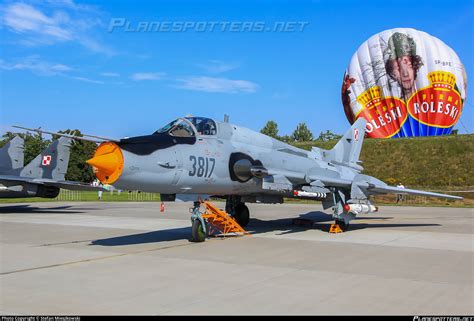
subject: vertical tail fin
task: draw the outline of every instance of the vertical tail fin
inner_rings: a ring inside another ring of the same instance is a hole
[[[55,141],[27,165],[23,169],[20,174],[20,176],[36,178],[43,178],[57,180],[61,181],[64,180],[67,170],[70,156],[71,138],[62,137]]]
[[[366,124],[366,120],[362,117],[357,120],[333,148],[329,151],[325,153],[325,159],[334,163],[341,164],[351,167],[357,170],[361,170],[363,169],[359,164],[359,158],[365,134]]]
[[[0,149],[0,172],[7,172],[16,169],[22,168],[24,165],[24,141],[20,136],[16,136]]]

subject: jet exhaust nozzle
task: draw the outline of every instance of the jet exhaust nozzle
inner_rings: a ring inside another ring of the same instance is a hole
[[[122,173],[123,169],[124,161],[122,152],[119,146],[112,142],[104,142],[99,145],[95,152],[94,157],[86,161],[89,165],[93,166],[95,175],[102,183],[107,184],[111,184],[118,180]]]

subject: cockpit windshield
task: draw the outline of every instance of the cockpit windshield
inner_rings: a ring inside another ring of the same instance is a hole
[[[203,117],[186,117],[186,119],[190,121],[194,126],[199,134],[202,135],[216,135],[217,133],[217,128],[215,122],[211,119]]]
[[[169,135],[177,137],[194,137],[195,135],[194,131],[191,125],[185,120],[180,118],[171,122],[155,132],[154,134],[168,133]]]

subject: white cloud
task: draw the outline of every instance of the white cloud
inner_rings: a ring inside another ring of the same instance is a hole
[[[70,77],[70,78],[85,82],[87,82],[97,84],[104,84],[104,82],[103,81],[95,80],[84,77],[80,77],[74,76],[75,77]]]
[[[36,6],[22,2],[11,3],[2,9],[1,24],[10,31],[18,34],[17,43],[28,46],[51,45],[63,42],[74,41],[91,51],[111,55],[116,54],[113,50],[109,48],[100,41],[95,39],[91,34],[92,29],[101,24],[99,17],[99,13],[91,6],[78,5],[69,0],[49,0],[47,4],[35,2]]]
[[[108,77],[120,77],[120,74],[119,73],[111,72],[104,72],[100,74],[101,76]]]
[[[40,76],[61,76],[72,79],[96,84],[104,84],[103,81],[91,79],[86,77],[78,76],[71,74],[75,70],[69,66],[63,64],[57,63],[53,63],[41,60],[38,56],[31,56],[17,60],[16,61],[8,63],[0,59],[0,69],[7,70],[13,70],[28,71]]]
[[[136,73],[132,74],[130,78],[134,81],[154,80],[158,80],[163,79],[166,75],[166,73],[162,72],[142,72],[140,73]]]
[[[227,63],[217,60],[210,60],[205,64],[199,64],[198,66],[208,72],[211,73],[217,74],[233,70],[239,67],[239,66],[235,64]]]
[[[24,3],[14,3],[7,7],[3,19],[3,23],[13,31],[20,33],[30,32],[49,37],[50,37],[58,41],[72,40],[72,36],[70,32],[59,25],[59,21],[52,17],[48,17],[40,11],[29,5]],[[64,19],[64,15],[60,15],[61,19]]]
[[[40,60],[38,56],[31,56],[19,60],[15,62],[11,63],[7,63],[2,60],[0,63],[0,68],[6,70],[24,70],[32,72],[38,75],[47,76],[52,76],[62,74],[73,70],[74,69],[64,64],[56,63],[52,63],[45,61]]]
[[[176,79],[182,84],[177,87],[184,89],[198,91],[210,92],[223,93],[237,93],[242,92],[249,93],[253,93],[257,91],[259,87],[256,83],[244,80],[235,80],[223,78],[219,78],[207,77],[202,76],[200,77],[189,77],[180,79]]]
[[[77,35],[77,40],[81,45],[94,52],[101,53],[110,56],[116,55],[117,53],[116,51],[104,45],[100,42],[90,37],[82,35]]]
[[[90,11],[95,11],[95,7],[91,5],[77,4],[74,1],[70,0],[46,0],[47,3],[53,6],[58,7],[62,7],[71,9],[75,10]]]

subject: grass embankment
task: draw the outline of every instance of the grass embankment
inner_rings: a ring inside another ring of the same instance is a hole
[[[363,173],[376,177],[390,184],[395,185],[400,181],[405,187],[444,190],[474,189],[474,135],[470,135],[457,135],[392,139],[365,139],[361,154],[362,165],[365,169]],[[298,147],[310,150],[312,146],[330,149],[335,145],[337,141],[301,143],[294,144]]]
[[[474,135],[455,135],[431,137],[419,137],[392,139],[365,139],[360,157],[364,169],[363,173],[380,179],[391,185],[396,185],[400,182],[407,188],[435,191],[463,196],[465,201],[454,201],[443,199],[409,196],[401,205],[458,206],[474,206],[474,193],[451,193],[447,191],[461,191],[474,190]],[[331,149],[338,141],[321,142],[296,143],[295,146],[309,150],[313,146],[325,149]],[[381,204],[394,204],[396,200],[396,195],[375,196],[374,202]]]
[[[98,192],[90,191],[75,191],[61,190],[60,195],[56,198],[52,199],[44,198],[24,198],[0,199],[0,203],[13,203],[36,202],[66,201],[99,201]],[[160,201],[160,194],[156,193],[142,193],[122,191],[120,194],[116,191],[112,193],[108,191],[103,191],[101,201],[106,202],[117,202],[150,201]]]

